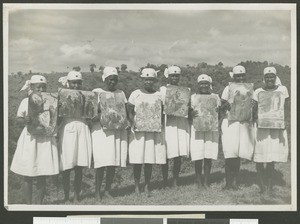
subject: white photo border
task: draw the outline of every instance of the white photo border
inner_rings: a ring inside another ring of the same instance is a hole
[[[186,3],[178,4],[87,4],[37,4],[29,3],[11,4],[5,3],[3,6],[3,87],[4,105],[3,103],[4,113],[4,207],[10,211],[180,211],[184,212],[191,211],[297,211],[297,125],[291,125],[291,204],[283,205],[192,205],[177,205],[163,206],[159,205],[155,206],[127,205],[59,205],[15,205],[8,204],[8,74],[8,66],[9,62],[8,58],[9,28],[9,13],[16,10],[33,9],[40,10],[38,9],[73,10],[200,10],[198,11],[208,10],[286,10],[290,11],[291,19],[291,124],[297,124],[297,32],[297,24],[296,13],[297,5],[294,3],[270,3],[266,4],[262,3],[242,3],[236,4],[230,3],[218,4],[220,3],[208,4],[201,3],[193,4]]]

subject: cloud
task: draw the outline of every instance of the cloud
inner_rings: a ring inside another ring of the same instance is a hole
[[[63,55],[61,56],[66,57],[70,57],[83,59],[88,58],[90,58],[94,56],[94,53],[95,51],[90,44],[86,44],[81,46],[72,46],[68,44],[64,44],[60,47],[60,51],[61,51]]]
[[[215,38],[219,36],[220,35],[220,31],[214,27],[210,28],[211,29],[207,32],[214,38]]]
[[[22,70],[27,71],[31,67],[42,72],[57,71],[65,70],[67,67],[79,65],[84,71],[89,69],[89,64],[94,63],[98,66],[111,64],[118,67],[123,63],[128,65],[128,69],[136,69],[148,63],[157,64],[176,64],[180,65],[195,64],[199,62],[216,63],[221,61],[226,65],[232,66],[243,60],[264,60],[290,65],[290,43],[291,37],[290,14],[283,10],[279,11],[215,10],[183,11],[143,10],[19,10],[10,14],[9,19],[9,72],[14,72]]]

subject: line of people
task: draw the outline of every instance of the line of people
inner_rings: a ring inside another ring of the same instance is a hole
[[[229,94],[229,87],[226,86],[220,99],[215,93],[218,99],[218,113],[223,114],[220,124],[220,131],[196,131],[193,125],[193,119],[198,116],[195,106],[195,98],[198,94],[208,95],[212,94],[212,80],[210,76],[201,73],[198,78],[198,89],[191,97],[188,117],[179,117],[162,114],[163,125],[162,132],[148,132],[134,131],[134,119],[137,106],[144,102],[146,98],[158,98],[164,106],[167,87],[163,85],[158,92],[154,89],[157,81],[157,72],[151,68],[142,69],[141,76],[143,83],[143,88],[133,91],[127,101],[123,91],[116,88],[118,81],[118,73],[115,67],[105,67],[102,77],[105,87],[94,89],[95,93],[117,94],[126,104],[128,119],[132,125],[123,130],[107,130],[101,126],[99,115],[89,120],[85,119],[64,118],[59,120],[58,143],[55,137],[43,136],[33,136],[27,130],[26,125],[31,122],[28,112],[28,98],[23,99],[18,109],[17,116],[17,123],[25,126],[18,140],[16,149],[10,169],[15,173],[24,176],[24,200],[26,204],[32,204],[32,184],[33,178],[37,177],[38,200],[42,205],[46,190],[46,176],[55,175],[62,171],[65,202],[69,200],[70,184],[70,174],[73,169],[75,173],[74,188],[74,204],[80,200],[83,167],[91,167],[92,159],[96,173],[95,197],[101,199],[100,191],[105,171],[106,175],[104,197],[111,197],[110,193],[115,173],[116,167],[125,167],[127,163],[127,155],[129,155],[129,164],[133,164],[133,172],[136,194],[141,192],[140,181],[142,165],[144,165],[145,186],[144,190],[149,196],[150,192],[150,183],[153,164],[161,164],[164,186],[168,186],[168,161],[173,159],[173,186],[177,186],[181,165],[181,157],[190,157],[195,163],[196,183],[199,188],[209,188],[209,178],[211,170],[212,160],[218,159],[219,135],[221,134],[223,152],[225,159],[225,176],[226,184],[224,189],[238,189],[238,178],[240,167],[240,159],[254,160],[256,164],[261,192],[265,191],[267,184],[268,190],[272,189],[274,174],[274,162],[286,162],[288,158],[288,146],[287,133],[285,129],[258,128],[256,123],[258,94],[263,91],[280,91],[286,100],[289,96],[286,86],[282,85],[274,67],[266,67],[263,73],[264,87],[254,90],[252,103],[253,115],[253,121],[242,122],[228,120],[228,111],[230,111]],[[72,71],[65,77],[60,79],[61,83],[70,89],[81,90],[83,83],[81,72]],[[28,89],[37,93],[46,91],[47,82],[44,76],[34,75],[26,83],[22,89]],[[182,72],[178,66],[170,66],[165,70],[164,74],[168,81],[168,85],[178,86]],[[246,82],[247,77],[245,68],[239,65],[234,67],[230,74],[233,82],[240,83]],[[202,178],[202,171],[204,165],[204,178]]]

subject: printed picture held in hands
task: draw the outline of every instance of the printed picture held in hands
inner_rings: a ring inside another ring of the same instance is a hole
[[[214,95],[195,95],[194,98],[194,102],[191,106],[194,111],[197,111],[197,115],[193,119],[193,125],[196,131],[218,131],[218,111],[217,113],[218,105],[218,100],[219,102],[218,96]]]
[[[90,91],[86,91],[69,89],[59,89],[58,91],[59,95],[59,99],[58,101],[59,107],[58,114],[60,117],[81,118],[92,118],[98,114],[97,109],[98,107],[97,98],[96,94]]]
[[[38,94],[36,93],[31,93],[28,98],[28,114],[31,119],[31,123],[27,125],[28,131],[33,135],[56,136],[57,132],[57,115],[58,93],[45,93],[43,92]]]
[[[285,128],[284,111],[284,105],[285,99],[282,93],[280,92],[274,91],[276,92],[260,92],[258,95],[258,127],[261,128],[266,128],[283,129]]]
[[[190,90],[186,87],[180,86],[168,85],[166,90],[166,94],[165,101],[164,110],[167,115],[170,115],[182,117],[187,117],[188,115],[188,105],[190,97]]]
[[[253,87],[253,83],[237,83],[233,82],[235,83],[229,83],[229,98],[228,102],[230,103],[230,109],[228,117],[228,120],[234,121],[238,121],[242,122],[247,121],[251,121],[252,119],[252,103]]]
[[[101,123],[104,129],[124,129],[128,126],[127,117],[125,103],[125,101],[122,96],[124,95],[119,94],[115,94],[114,92],[108,93],[109,92],[104,92],[99,94],[99,105],[101,113],[100,120]]]

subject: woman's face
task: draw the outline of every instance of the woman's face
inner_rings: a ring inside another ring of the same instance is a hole
[[[169,74],[168,76],[168,80],[169,84],[174,85],[178,85],[180,78],[180,74],[175,74],[177,73],[173,74]]]
[[[82,80],[68,80],[69,88],[69,89],[80,90],[82,89]]]
[[[156,78],[152,77],[144,77],[143,80],[145,90],[146,90],[150,92],[154,90],[154,85],[156,81]]]
[[[198,89],[200,94],[206,94],[210,93],[210,85],[211,85],[209,81],[200,81],[198,84]]]
[[[107,77],[106,76],[105,82],[109,91],[113,91],[117,89],[115,88],[118,82],[118,76],[116,75],[111,75]]]
[[[31,84],[31,90],[35,93],[47,92],[46,91],[47,87],[45,83],[38,83],[34,84]]]
[[[269,74],[264,75],[264,79],[266,87],[267,88],[274,88],[275,86],[276,79],[276,75],[271,73],[267,73]]]
[[[240,74],[234,74],[233,79],[234,77],[234,82],[239,83],[244,83],[246,79],[246,74],[244,73]]]

